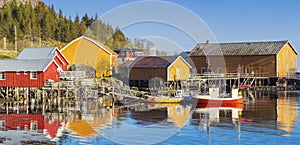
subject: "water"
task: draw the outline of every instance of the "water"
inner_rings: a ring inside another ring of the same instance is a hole
[[[244,145],[251,144],[300,144],[300,126],[299,115],[300,93],[296,92],[280,92],[276,93],[266,92],[255,92],[255,100],[249,100],[243,105],[231,107],[219,108],[214,107],[208,108],[204,108],[196,107],[191,104],[139,104],[129,107],[123,107],[104,108],[98,105],[97,101],[88,100],[84,101],[76,101],[74,105],[70,105],[61,113],[48,112],[43,115],[44,120],[39,120],[37,116],[17,116],[15,120],[21,120],[27,124],[26,128],[20,122],[18,128],[8,128],[0,130],[0,144],[38,143],[51,144],[156,144],[168,145],[179,144],[240,144]],[[39,129],[35,130],[31,128],[31,124],[34,117]],[[12,122],[6,122],[7,127],[11,123]],[[5,115],[1,114],[2,118]]]

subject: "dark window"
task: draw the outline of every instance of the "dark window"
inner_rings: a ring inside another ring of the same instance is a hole
[[[0,72],[0,80],[5,80],[5,72]]]
[[[37,72],[30,72],[30,79],[37,79]]]

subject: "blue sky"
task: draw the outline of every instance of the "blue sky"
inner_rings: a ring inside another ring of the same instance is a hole
[[[161,41],[170,42],[157,47],[162,49],[173,50],[177,53],[184,50],[189,50],[193,48],[197,42],[204,42],[208,39],[212,41],[225,42],[256,41],[283,40],[289,40],[296,50],[300,53],[300,1],[296,0],[183,0],[161,1],[162,5],[156,5],[150,6],[148,2],[158,2],[156,1],[115,0],[90,0],[86,1],[82,0],[41,0],[48,5],[54,4],[56,10],[61,9],[64,15],[74,18],[77,14],[81,17],[86,13],[90,16],[95,16],[96,14],[113,25],[117,26],[121,25],[121,29],[129,38],[148,38],[157,42]],[[134,20],[137,18],[148,17],[149,14],[149,19],[141,23],[140,21],[130,24],[123,19]],[[112,21],[113,13],[118,16],[117,10],[122,12],[122,8],[130,12],[126,13],[120,17],[116,17]],[[300,70],[300,60],[298,56],[297,65]],[[141,8],[137,5],[131,3],[136,2],[142,5]],[[157,16],[158,21],[153,20],[153,16]],[[184,14],[190,14],[189,16]]]

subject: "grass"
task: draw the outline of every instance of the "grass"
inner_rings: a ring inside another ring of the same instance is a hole
[[[18,53],[19,52],[4,50],[0,50],[0,59],[15,59],[17,57]]]

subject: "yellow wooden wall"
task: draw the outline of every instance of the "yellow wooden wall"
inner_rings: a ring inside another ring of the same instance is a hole
[[[190,67],[184,62],[182,58],[180,58],[176,60],[175,61],[168,69],[168,81],[185,80],[187,80],[189,78],[190,74]],[[181,70],[181,74],[178,74],[179,72],[175,70]]]
[[[296,68],[297,64],[296,65],[297,56],[296,52],[292,49],[292,46],[288,43],[287,42],[277,55],[277,75],[280,77],[289,75],[291,72],[290,73],[290,68]]]
[[[112,73],[111,67],[112,65],[111,59],[111,55],[107,52],[87,39],[81,38],[74,41],[68,46],[62,50],[62,52],[70,62],[70,65],[77,64],[82,64],[87,65],[93,67],[96,71],[96,75],[98,78],[102,76],[110,76]]]

